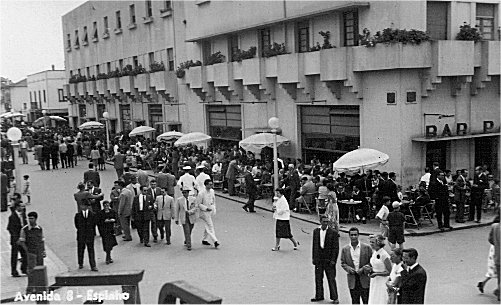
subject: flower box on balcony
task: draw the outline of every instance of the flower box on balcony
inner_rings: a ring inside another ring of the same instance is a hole
[[[142,73],[135,76],[134,77],[134,84],[135,88],[137,88],[139,92],[148,92],[150,89],[150,74],[146,73]]]
[[[213,65],[214,71],[214,86],[219,87],[226,87],[230,86],[230,81],[232,81],[233,80],[232,75],[233,70],[230,64],[225,62],[223,63],[215,64]]]
[[[440,40],[433,42],[433,64],[437,70],[437,76],[443,77],[444,76],[455,76],[474,75],[474,41]]]
[[[202,88],[202,79],[203,81],[202,72],[202,66],[198,66],[194,67],[190,67],[190,68],[186,70],[186,83],[190,85],[190,88]]]
[[[277,77],[277,61],[278,63],[277,56],[275,56],[273,57],[266,58],[264,59],[265,67],[265,76],[268,77]]]
[[[291,54],[277,55],[277,79],[278,83],[299,83],[299,53],[293,53]]]
[[[87,82],[81,82],[77,83],[77,91],[80,96],[85,96],[87,94],[86,83]]]
[[[120,86],[119,79],[114,77],[107,79],[107,88],[110,92],[112,94],[116,94],[119,92]]]
[[[243,85],[253,85],[260,84],[261,80],[261,71],[260,59],[258,58],[253,58],[251,59],[243,60],[242,63],[242,73]]]
[[[321,81],[328,81],[343,80],[347,79],[346,66],[347,59],[347,55],[348,47],[338,48],[324,49],[320,51],[320,77]]]
[[[98,92],[98,93],[103,95],[106,94],[107,88],[107,79],[100,79],[96,81],[96,88]]]
[[[305,75],[315,75],[320,74],[320,52],[322,51],[317,51],[313,52],[301,53],[303,58],[304,72]]]
[[[205,66],[206,80],[208,82],[214,82],[214,74],[215,76],[214,69],[214,65],[207,65],[209,66]]]
[[[364,47],[366,46],[353,47],[353,71],[359,72],[364,71],[384,70],[393,69],[426,68],[431,67],[431,48],[429,42],[424,42],[418,45],[397,43],[389,44],[378,44],[374,47]]]
[[[119,81],[120,89],[124,92],[128,93],[131,92],[134,87],[134,78],[131,76],[122,76],[124,77],[119,77]]]

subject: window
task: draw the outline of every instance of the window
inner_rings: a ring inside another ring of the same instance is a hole
[[[87,26],[84,26],[83,31],[84,29],[84,34],[83,43],[84,45],[88,44],[88,39]]]
[[[165,1],[164,2],[164,7],[163,11],[166,12],[164,11],[172,10],[172,2],[171,0],[167,0]]]
[[[119,105],[120,109],[120,116],[122,123],[122,131],[128,131],[132,130],[132,123],[131,118],[130,105]]]
[[[297,23],[297,51],[300,53],[309,51],[309,21],[305,21]]]
[[[167,49],[168,65],[168,71],[174,71],[174,59],[173,48],[169,48]]]
[[[271,30],[268,28],[264,28],[266,29],[261,29],[259,32],[259,36],[260,52],[261,56],[264,56],[265,52],[267,52],[269,49],[271,45]]]
[[[122,28],[121,19],[120,11],[116,11],[116,29],[120,29]]]
[[[394,92],[388,92],[387,95],[387,104],[396,104],[396,93]]]
[[[163,122],[163,114],[162,105],[158,105],[154,104],[156,105],[148,105],[149,120],[150,126],[156,129],[156,134],[161,134],[163,131],[163,124],[158,124]]]
[[[103,19],[104,27],[104,33],[108,33],[109,31],[108,18],[106,15]]]
[[[120,59],[119,62],[119,69],[122,70],[123,70],[123,59]]]
[[[146,16],[148,17],[152,17],[153,13],[152,8],[152,4],[151,0],[147,0],[145,1],[146,9]]]
[[[232,62],[233,60],[233,58],[239,49],[238,42],[239,38],[237,35],[233,35],[229,37],[228,41],[229,49],[229,53],[231,57]]]
[[[97,107],[96,118],[98,121],[103,118],[103,114],[106,110],[106,105],[104,104],[97,104]]]
[[[79,117],[81,118],[85,118],[86,116],[86,105],[79,105]]]
[[[37,102],[37,95],[36,91],[34,92],[33,93],[34,97],[34,101]]]
[[[129,7],[130,17],[130,24],[136,24],[135,6],[134,4],[133,4],[132,3]]]
[[[211,54],[212,49],[211,48],[211,42],[209,41],[203,41],[202,44],[202,53],[203,61],[204,65],[206,65],[208,59]]]
[[[70,49],[71,49],[71,35],[69,34],[67,34],[67,48]]]
[[[494,40],[494,20],[495,4],[488,4],[476,3],[476,26],[479,30],[482,35],[483,39],[488,40]]]
[[[23,103],[23,109],[26,110],[27,108],[27,103]]]
[[[415,103],[417,100],[416,92],[414,91],[410,91],[408,92],[407,93],[407,103]]]
[[[90,78],[91,74],[90,73],[90,67],[86,67],[86,74],[87,78]]]
[[[39,102],[42,102],[41,93],[40,89],[38,92],[38,96]]]
[[[448,7],[448,3],[439,1],[428,1],[427,4],[427,21],[426,19],[427,32],[433,40],[447,40]]]
[[[63,89],[58,89],[58,98],[59,102],[65,102],[64,93]]]
[[[44,103],[48,102],[46,100],[46,92],[47,91],[43,90],[43,97]]]
[[[149,64],[151,65],[151,64],[155,62],[154,53],[155,52],[152,52],[148,53]]]
[[[358,27],[358,12],[356,11],[349,11],[343,13],[343,20],[344,42],[344,46],[357,46],[358,44],[358,34],[359,36]]]
[[[133,56],[133,68],[137,68],[139,65],[138,58],[137,56]]]
[[[98,33],[97,22],[95,22],[97,21],[93,22],[93,40],[96,41],[97,41],[98,37]]]
[[[30,90],[29,94],[30,98],[30,104],[32,101],[32,93]]]
[[[214,145],[225,143],[225,144],[239,142],[242,138],[242,123],[241,106],[235,106],[208,106],[207,110],[209,125],[209,135],[212,136]]]
[[[75,30],[75,47],[79,47],[79,43],[78,30]]]
[[[107,62],[107,73],[110,73],[111,71],[111,62]]]

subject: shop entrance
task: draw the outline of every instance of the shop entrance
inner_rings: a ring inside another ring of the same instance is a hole
[[[475,166],[480,166],[487,165],[489,171],[498,177],[498,159],[499,141],[499,137],[495,136],[493,137],[487,137],[475,138]]]
[[[447,168],[446,160],[447,152],[448,147],[451,141],[435,141],[433,142],[428,142],[426,148],[426,167],[432,168],[434,162],[438,162],[441,169]]]

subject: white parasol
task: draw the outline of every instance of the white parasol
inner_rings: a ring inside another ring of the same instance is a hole
[[[67,120],[59,116],[42,116],[34,121],[33,123],[36,124],[42,123],[44,119],[49,119],[58,121],[62,121],[66,122]]]
[[[199,143],[207,141],[211,139],[211,137],[203,133],[199,132],[192,132],[187,134],[186,134],[179,138],[174,144],[176,146],[186,146],[184,145]]]
[[[184,134],[180,132],[176,131],[168,131],[158,136],[157,139],[158,142],[165,141],[169,141],[176,140],[183,136]]]
[[[383,165],[387,163],[389,159],[388,155],[377,150],[368,148],[360,148],[345,154],[338,159],[333,165],[333,169],[338,172],[351,172],[359,170],[363,170],[372,169]]]
[[[154,131],[156,131],[156,129],[149,126],[141,126],[134,128],[129,134],[129,136],[134,136],[148,133]]]
[[[104,128],[104,124],[101,123],[96,121],[90,121],[84,123],[78,127],[81,130],[95,130],[99,129]]]
[[[4,113],[0,115],[0,118],[10,118],[21,117],[26,116],[26,115],[19,112],[11,112],[13,111],[5,113]]]
[[[254,152],[258,152],[265,147],[273,147],[274,135],[271,133],[259,133],[250,136],[246,138],[239,142],[240,147],[246,150]],[[290,145],[290,140],[282,136],[277,135],[277,147],[281,145]]]

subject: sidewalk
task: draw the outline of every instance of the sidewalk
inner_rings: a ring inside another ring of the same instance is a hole
[[[358,223],[345,223],[340,224],[340,232],[348,233],[349,228],[356,226],[360,231],[360,235],[368,235],[380,233],[379,224],[375,219],[370,219],[366,224]],[[413,227],[405,229],[405,236],[422,236],[439,233],[447,233],[447,231],[443,232],[438,229],[435,217],[433,220],[433,225],[428,221],[423,221],[420,228]],[[456,223],[451,214],[451,225],[454,229],[452,230],[460,230],[486,226],[490,226],[494,218],[494,214],[492,210],[487,212],[483,212],[483,218],[481,223],[472,222],[468,221],[464,223]],[[291,218],[297,219],[311,223],[320,225],[318,217],[313,210],[313,214],[303,213],[291,213]],[[256,209],[260,209],[272,213],[272,198],[255,200],[255,205]],[[247,198],[236,196],[230,196],[226,193],[216,190],[216,196],[230,200],[243,205],[247,202]],[[152,177],[154,177],[153,170],[144,170]],[[135,169],[131,169],[132,173],[136,171]],[[106,162],[112,166],[113,166],[111,162]],[[245,213],[243,209],[241,213]]]
[[[15,296],[17,292],[25,293],[28,280],[27,275],[22,275],[21,277],[15,278],[11,276],[10,258],[11,254],[10,235],[6,229],[8,222],[8,218],[10,215],[10,211],[0,213],[0,219],[1,231],[0,235],[1,247],[1,287],[1,303],[9,302],[13,302]],[[44,263],[47,268],[49,285],[55,282],[55,275],[69,271],[69,269],[46,244],[46,252],[47,256],[44,260]],[[18,265],[18,272],[20,272],[20,262]]]

